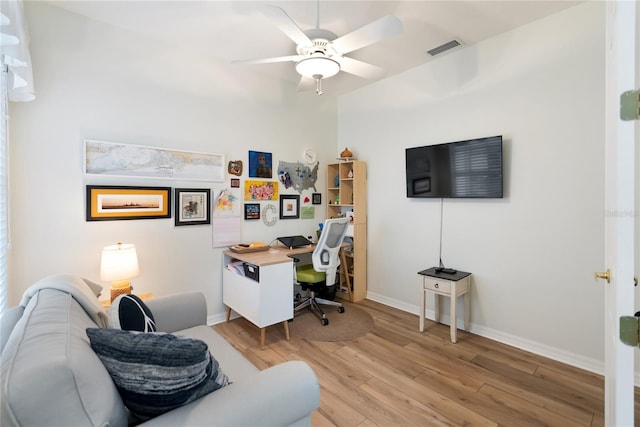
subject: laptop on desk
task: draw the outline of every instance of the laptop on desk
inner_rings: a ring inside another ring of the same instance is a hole
[[[313,243],[303,236],[299,235],[294,236],[289,236],[279,237],[276,239],[286,247],[291,248],[297,248],[310,245]]]

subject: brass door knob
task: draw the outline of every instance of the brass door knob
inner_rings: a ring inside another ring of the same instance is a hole
[[[595,272],[594,275],[595,279],[605,279],[607,283],[610,283],[610,270],[608,269],[604,272]]]

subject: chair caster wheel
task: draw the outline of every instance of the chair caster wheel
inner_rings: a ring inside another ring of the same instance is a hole
[[[323,318],[322,317],[321,322],[323,326],[327,326],[329,324],[329,320],[327,318]]]
[[[345,308],[343,307],[338,307],[338,311],[339,313],[343,313],[345,312]]]

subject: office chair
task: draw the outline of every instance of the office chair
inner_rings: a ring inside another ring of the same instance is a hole
[[[296,282],[300,284],[302,289],[309,290],[309,297],[298,303],[294,308],[295,312],[307,307],[319,317],[323,326],[328,325],[329,321],[319,304],[338,307],[340,313],[344,313],[344,307],[341,303],[319,297],[316,295],[327,287],[335,286],[337,269],[340,263],[338,254],[349,223],[349,218],[327,219],[318,242],[312,254],[312,264],[304,265],[295,267],[295,274]]]

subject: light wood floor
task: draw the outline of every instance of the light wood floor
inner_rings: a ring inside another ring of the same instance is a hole
[[[374,328],[366,336],[349,341],[334,343],[305,341],[292,334],[290,342],[285,340],[282,325],[276,325],[267,329],[267,348],[259,350],[259,330],[244,319],[237,319],[213,327],[260,369],[291,360],[305,360],[314,370],[321,386],[321,401],[319,409],[312,416],[312,426],[499,426],[604,426],[603,380],[601,376],[459,330],[457,344],[449,343],[449,327],[427,320],[424,333],[419,333],[417,316],[366,300],[357,304],[374,316]],[[636,403],[636,420],[640,419],[640,410]]]

